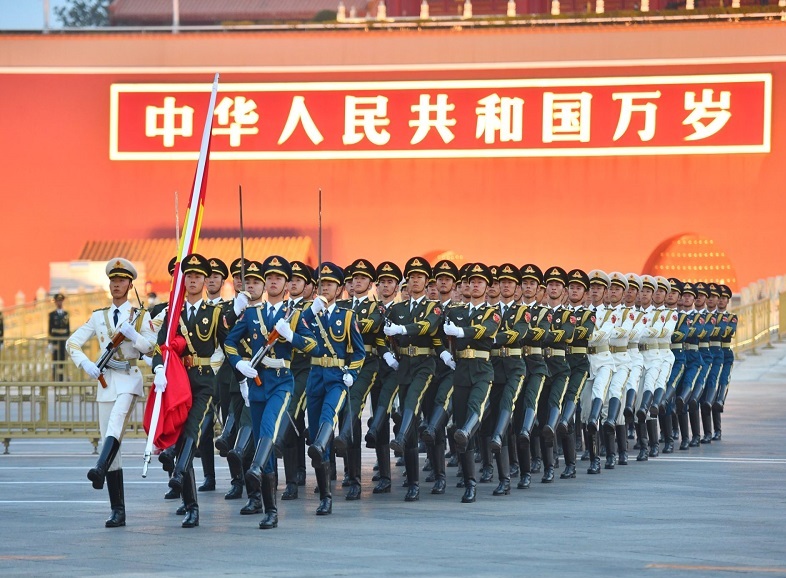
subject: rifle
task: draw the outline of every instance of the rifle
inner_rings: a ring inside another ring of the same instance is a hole
[[[274,328],[268,335],[266,344],[253,355],[250,362],[252,367],[256,367],[272,348],[280,336],[277,330]],[[294,307],[292,309],[284,319],[288,324],[296,311]],[[254,380],[256,385],[261,387],[261,381],[258,375]]]
[[[96,363],[96,365],[101,372],[98,379],[103,389],[109,387],[103,375],[105,368],[112,359],[115,353],[119,350],[120,346],[125,339],[125,337],[121,332],[117,331],[112,337],[110,341],[105,348],[101,356]],[[131,324],[135,324],[137,320],[144,310],[140,307],[130,321]]]

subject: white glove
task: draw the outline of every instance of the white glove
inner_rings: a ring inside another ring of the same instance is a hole
[[[167,386],[167,380],[163,365],[156,366],[154,380],[153,382],[156,393],[160,394],[164,392]]]
[[[143,355],[142,358],[142,360],[146,363],[148,367],[152,367],[152,357],[148,355]]]
[[[447,336],[453,336],[459,338],[464,338],[464,332],[463,328],[456,326],[452,321],[448,320],[444,325],[444,330]]]
[[[243,378],[243,380],[239,382],[240,391],[245,403],[245,407],[250,407],[249,396],[249,388],[247,380]]]
[[[245,360],[241,360],[235,366],[236,370],[248,378],[255,378],[259,376],[257,370],[252,367],[250,362]]]
[[[348,388],[351,388],[354,382],[354,378],[349,373],[345,373],[343,376],[343,381],[344,385]]]
[[[134,326],[127,321],[120,325],[119,331],[131,342],[135,342],[139,335]]]
[[[294,334],[288,322],[284,319],[281,319],[275,323],[275,329],[279,334],[282,337],[288,342],[292,342]]]
[[[87,375],[93,379],[98,379],[101,374],[101,372],[94,362],[86,360],[82,364],[82,368],[87,374]]]
[[[454,371],[456,368],[456,364],[451,354],[447,351],[440,352],[440,358],[443,362],[447,366]]]
[[[311,306],[311,310],[314,315],[318,315],[322,310],[326,309],[327,305],[325,299],[321,296],[317,296],[314,300]]]
[[[384,331],[385,335],[389,336],[402,335],[406,335],[406,327],[402,325],[395,324],[385,325]]]
[[[383,356],[383,358],[390,368],[394,370],[397,370],[399,366],[399,362],[395,357],[392,352],[388,351]]]
[[[248,297],[244,292],[239,292],[235,297],[233,305],[233,310],[236,316],[240,316],[247,307],[249,302]]]

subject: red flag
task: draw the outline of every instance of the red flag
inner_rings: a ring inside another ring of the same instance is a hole
[[[168,382],[166,390],[163,395],[156,395],[152,391],[149,404],[152,408],[149,417],[146,410],[144,426],[148,435],[143,468],[143,477],[145,477],[154,442],[159,449],[164,447],[154,441],[158,438],[157,431],[164,422],[171,431],[166,434],[167,439],[172,435],[179,434],[188,411],[182,402],[187,396],[190,409],[190,387],[187,376],[180,375],[186,372],[178,358],[169,354],[176,350],[177,329],[184,300],[184,279],[179,264],[186,255],[195,252],[200,230],[206,194],[212,128],[219,75],[216,73],[214,80],[201,142],[200,153],[188,207],[181,236],[178,254],[172,279],[167,320],[166,340],[162,352],[163,363]],[[168,398],[166,405],[161,398]],[[179,365],[179,369],[169,367]]]
[[[182,428],[192,404],[191,391],[187,371],[180,360],[180,356],[185,349],[186,345],[185,339],[177,335],[173,340],[171,347],[162,345],[162,354],[165,349],[173,354],[165,370],[168,384],[165,394],[161,396],[160,407],[160,415],[153,442],[157,448],[166,448],[176,443]],[[143,419],[145,431],[149,433],[151,420],[157,394],[154,388],[151,388]]]

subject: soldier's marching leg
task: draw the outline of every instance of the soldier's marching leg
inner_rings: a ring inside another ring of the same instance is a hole
[[[663,453],[666,454],[673,453],[673,449],[674,441],[672,427],[672,416],[667,410],[659,413],[660,428],[663,434],[664,440],[664,444]]]
[[[245,481],[248,498],[248,503],[239,511],[243,515],[252,515],[262,511],[262,478],[263,470],[270,460],[273,450],[273,439],[268,437],[262,437],[257,444],[255,453],[251,464],[245,474]]]
[[[234,445],[234,437],[236,433],[236,419],[234,414],[230,413],[226,419],[221,434],[213,441],[217,450],[218,448],[220,457],[226,457],[227,454]]]
[[[576,448],[575,423],[573,417],[568,424],[567,430],[564,436],[562,437],[563,451],[565,463],[565,468],[559,477],[562,479],[571,479],[576,477]]]
[[[169,486],[174,489],[178,490],[182,493],[185,482],[184,477],[191,467],[196,449],[197,441],[191,436],[181,438],[180,448],[178,454],[175,469],[169,481]],[[184,494],[184,500],[186,499]]]
[[[690,446],[690,440],[689,417],[686,407],[683,411],[678,414],[678,421],[681,439],[679,450],[688,450]]]
[[[700,410],[697,404],[694,409],[689,409],[689,417],[691,433],[691,439],[689,443],[689,447],[697,447],[700,445],[701,433],[701,427]]]
[[[490,483],[493,479],[492,451],[491,451],[490,446],[491,436],[486,436],[478,435],[475,442],[480,444],[481,461],[482,465],[481,470],[481,474],[479,479],[479,483]]]
[[[646,422],[649,439],[649,457],[658,457],[659,453],[659,442],[658,423],[658,419],[650,417]]]
[[[199,509],[196,496],[197,496],[194,470],[191,465],[183,474],[182,479],[182,492],[184,503],[186,509],[185,516],[181,525],[184,528],[191,528],[199,526]]]
[[[413,429],[404,452],[405,464],[408,489],[405,496],[405,501],[410,502],[419,501],[419,454],[416,431]]]
[[[242,425],[239,430],[236,439],[234,448],[228,452],[227,457],[228,464],[232,478],[230,491],[225,495],[225,499],[237,499],[242,498],[244,483],[244,459],[252,444],[253,431],[250,423],[247,425]]]
[[[415,410],[412,408],[404,408],[401,422],[398,433],[390,444],[391,448],[395,451],[400,452],[404,452],[407,438],[408,439],[411,431],[414,429],[414,424],[416,420]],[[407,388],[402,388],[405,393]]]
[[[499,451],[495,452],[494,456],[496,460],[498,477],[499,482],[497,488],[493,491],[493,495],[497,496],[504,495],[509,495],[511,486],[510,483],[510,467],[508,445],[507,437],[505,436],[502,441],[502,446]]]
[[[315,474],[320,497],[320,503],[316,511],[316,515],[321,516],[332,514],[332,496],[330,476],[330,461],[325,461],[318,464],[314,464]]]
[[[261,492],[265,515],[259,524],[259,529],[269,529],[276,528],[278,524],[277,508],[276,503],[277,477],[275,473],[264,473],[261,480]]]
[[[720,441],[722,438],[721,422],[721,418],[722,410],[717,408],[713,405],[712,413],[712,417],[714,428],[714,432],[712,438],[713,441]]]
[[[355,420],[355,424],[353,438],[353,443],[347,448],[348,467],[348,471],[350,478],[350,484],[349,489],[346,495],[346,500],[358,500],[361,496],[361,450],[360,443],[361,429],[359,420]]]
[[[588,474],[595,475],[601,473],[601,461],[598,450],[598,432],[592,432],[588,429],[585,433],[585,444],[587,447],[589,452],[590,466],[587,471]]]
[[[636,459],[640,462],[643,461],[648,461],[649,451],[648,430],[646,420],[637,419],[636,425],[637,427],[637,434],[640,448],[639,453]]]
[[[120,447],[120,441],[116,438],[112,436],[107,436],[104,440],[101,452],[95,466],[88,471],[87,477],[92,483],[93,488],[99,490],[103,489],[105,478],[111,465],[115,459]]]
[[[105,527],[109,528],[126,526],[124,495],[123,472],[122,468],[106,472],[106,482],[110,499],[111,513],[110,517],[105,521]]]
[[[700,440],[700,443],[705,444],[711,443],[713,430],[712,429],[712,407],[711,403],[704,401],[706,402],[702,402],[700,411],[704,435]]]
[[[204,476],[203,483],[198,487],[198,491],[215,491],[216,486],[215,469],[215,458],[213,437],[214,427],[214,410],[210,410],[202,423],[199,445],[199,453],[203,468]]]

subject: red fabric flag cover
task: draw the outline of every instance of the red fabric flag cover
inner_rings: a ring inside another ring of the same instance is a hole
[[[161,397],[161,409],[158,427],[155,432],[154,445],[160,449],[164,449],[176,443],[182,428],[192,404],[191,391],[187,371],[180,360],[180,356],[185,349],[186,345],[185,339],[181,336],[176,336],[169,347],[165,345],[161,346],[162,351],[168,348],[170,355],[166,370],[167,384],[166,395]],[[143,425],[146,433],[149,433],[156,393],[154,388],[151,388],[144,415]]]

